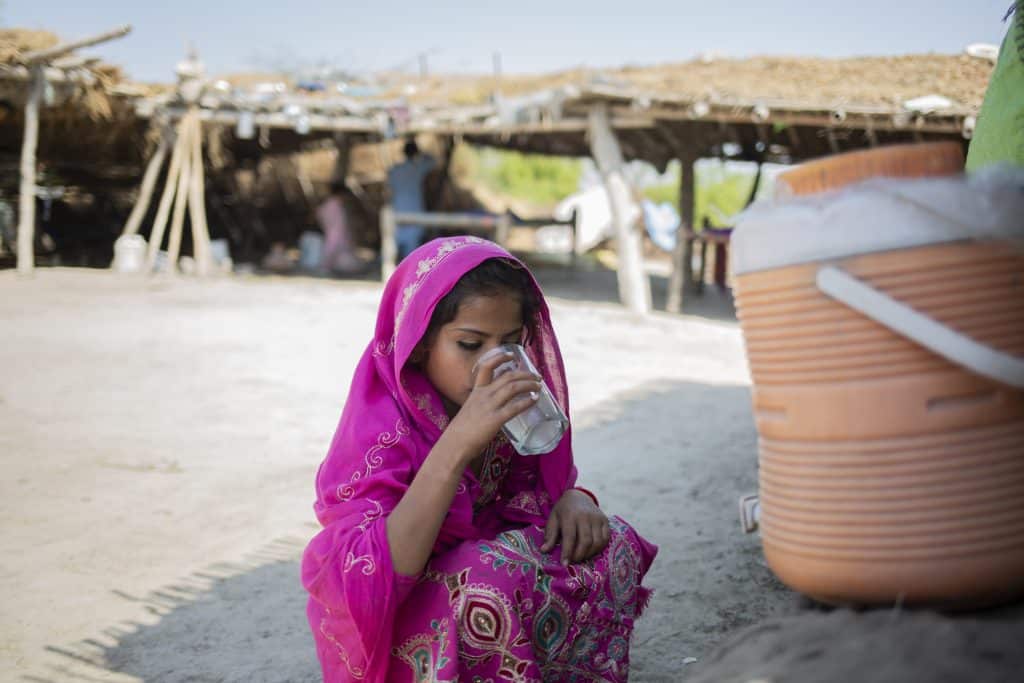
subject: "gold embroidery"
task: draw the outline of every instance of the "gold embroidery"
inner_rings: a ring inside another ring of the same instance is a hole
[[[366,465],[365,471],[355,471],[347,484],[338,486],[336,494],[340,502],[348,502],[355,494],[354,485],[364,477],[369,477],[374,469],[381,466],[383,461],[379,451],[393,447],[405,436],[409,435],[409,428],[400,417],[396,422],[395,433],[386,431],[379,434],[375,445],[370,448],[364,455],[364,461]]]

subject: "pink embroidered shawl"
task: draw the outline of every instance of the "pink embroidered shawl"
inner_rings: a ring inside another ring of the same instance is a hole
[[[464,274],[490,257],[516,260],[496,244],[472,236],[434,240],[414,251],[400,265],[384,289],[374,336],[356,369],[348,397],[327,456],[317,474],[315,512],[324,529],[307,545],[302,564],[302,581],[311,596],[307,611],[326,681],[382,681],[387,673],[393,623],[398,609],[415,584],[415,577],[402,577],[393,570],[384,524],[448,422],[440,397],[420,371],[404,365],[425,331],[435,307]],[[551,454],[515,458],[505,487],[507,503],[521,496],[520,505],[507,505],[499,513],[509,527],[545,523],[553,501],[576,482],[569,433]],[[528,352],[566,413],[570,413],[564,368],[547,307],[533,277],[540,305]],[[472,494],[464,478],[442,527],[434,551],[438,554],[462,541],[481,537],[485,532],[475,527]],[[517,469],[534,468],[530,476],[516,476]]]

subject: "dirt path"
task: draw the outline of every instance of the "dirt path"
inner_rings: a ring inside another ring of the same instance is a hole
[[[116,278],[104,271],[43,270],[31,281],[0,271],[0,319],[4,333],[0,388],[0,679],[17,681],[315,681],[319,675],[304,618],[297,564],[302,546],[315,529],[311,508],[313,475],[335,425],[349,377],[371,331],[380,286],[372,283],[260,278],[146,283]],[[554,320],[567,359],[580,480],[662,549],[648,580],[657,593],[634,638],[633,681],[679,681],[687,657],[701,658],[730,631],[791,608],[793,599],[763,566],[756,538],[739,534],[735,499],[755,487],[755,440],[739,331],[735,324],[661,314],[638,321],[617,306],[583,300],[606,297],[608,280],[551,274]]]

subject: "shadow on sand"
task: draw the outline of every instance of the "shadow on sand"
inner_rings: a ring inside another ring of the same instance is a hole
[[[596,492],[609,512],[622,515],[661,549],[645,583],[655,589],[655,597],[635,633],[631,681],[678,681],[686,657],[700,657],[731,631],[784,611],[794,598],[764,567],[756,537],[744,537],[738,530],[736,499],[756,487],[755,439],[748,388],[679,382],[647,385],[591,409],[574,439],[580,482]],[[21,679],[37,683],[137,680],[160,682],[310,682],[319,680],[319,670],[305,619],[305,594],[299,583],[298,559],[306,539],[290,538],[276,542],[239,564],[218,564],[143,597],[116,593],[111,599],[137,601],[155,616],[154,623],[123,625],[97,632],[96,638],[69,645],[49,647],[48,672]]]

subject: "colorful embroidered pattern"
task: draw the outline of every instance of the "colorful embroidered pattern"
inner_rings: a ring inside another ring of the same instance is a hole
[[[612,518],[612,540],[602,553],[587,562],[561,567],[558,546],[550,553],[542,553],[543,529],[536,526],[502,532],[492,541],[467,542],[431,561],[415,591],[400,612],[395,631],[405,645],[395,653],[405,671],[414,670],[417,680],[504,681],[538,683],[542,681],[623,682],[628,678],[628,640],[640,606],[638,589],[643,561],[634,531],[618,519]],[[447,623],[447,632],[457,634],[445,650],[438,647],[438,623]],[[418,617],[427,609],[434,614],[429,629],[417,628]],[[439,665],[442,655],[448,659],[446,665]]]

